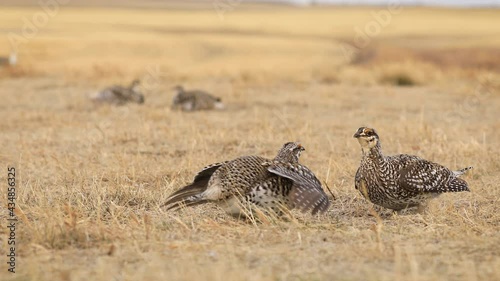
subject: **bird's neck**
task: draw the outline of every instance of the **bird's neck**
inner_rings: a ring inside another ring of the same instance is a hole
[[[138,92],[139,90],[139,85],[134,84],[129,87],[130,91],[134,92]]]
[[[385,159],[381,149],[381,147],[379,143],[377,143],[374,147],[370,148],[362,148],[363,156],[364,161],[368,160],[373,162],[380,166],[385,162]]]
[[[296,163],[298,162],[298,158],[293,155],[282,155],[278,154],[274,159],[276,161],[281,162],[292,163]]]

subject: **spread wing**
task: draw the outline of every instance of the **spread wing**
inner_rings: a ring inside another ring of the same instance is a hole
[[[445,192],[469,191],[468,186],[464,180],[457,178],[453,172],[447,168],[441,165],[421,159],[418,159],[400,170],[399,184],[401,187],[411,191],[428,192],[438,193]]]
[[[198,173],[194,178],[193,182],[196,182],[204,180],[208,180],[217,169],[221,166],[229,162],[230,161],[225,161],[223,162],[215,163],[207,166],[205,167],[200,171]]]
[[[327,210],[330,205],[330,203],[325,192],[324,192],[321,184],[312,171],[311,171],[306,167],[297,163],[287,163],[274,161],[271,163],[267,163],[268,167],[268,171],[275,174],[292,180],[293,182],[292,190],[288,196],[291,202],[298,208],[304,212],[312,211],[312,214],[323,213]]]
[[[182,202],[186,205],[190,203],[185,200],[195,195],[199,195],[207,189],[207,185],[212,175],[220,166],[224,165],[228,161],[224,162],[216,163],[205,167],[196,175],[192,183],[188,185],[183,187],[170,195],[166,203],[161,206],[170,205],[169,209],[176,208],[181,204],[178,202]]]

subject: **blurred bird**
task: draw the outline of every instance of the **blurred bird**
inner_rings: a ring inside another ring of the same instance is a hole
[[[403,154],[391,156],[385,156],[382,154],[379,136],[373,128],[362,127],[357,130],[353,137],[358,139],[362,149],[362,160],[355,177],[355,188],[367,199],[376,205],[395,210],[400,210],[411,207],[424,207],[427,200],[445,192],[454,192],[469,191],[468,184],[458,177],[473,167],[469,167],[456,171],[452,171],[447,168],[436,163],[431,162],[412,155]]]
[[[13,53],[12,51],[8,57],[0,57],[0,66],[15,66],[17,63],[17,53],[13,51]]]
[[[172,102],[172,109],[177,110],[188,111],[209,110],[213,109],[220,110],[225,108],[224,104],[222,103],[221,98],[214,96],[204,91],[198,90],[185,91],[182,86],[176,86],[174,89],[176,93],[174,98]]]
[[[283,207],[290,209],[297,208],[305,212],[310,211],[314,214],[326,212],[330,203],[318,179],[308,168],[298,163],[300,153],[305,149],[297,142],[287,142],[280,150],[275,158],[271,160],[258,156],[244,156],[232,160],[210,165],[201,170],[195,177],[193,182],[170,195],[165,204],[170,209],[177,209],[183,206],[192,206],[208,202],[217,202],[230,214],[237,216],[246,214],[241,208],[247,203],[280,214]]]
[[[137,80],[133,80],[129,87],[125,87],[116,85],[106,88],[96,93],[90,97],[93,102],[100,103],[107,103],[117,105],[122,105],[129,102],[134,102],[140,104],[144,103],[144,96],[139,90],[140,81],[136,79]]]

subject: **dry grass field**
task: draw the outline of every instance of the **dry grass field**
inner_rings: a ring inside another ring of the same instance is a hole
[[[414,280],[500,280],[500,54],[500,10],[487,10],[404,8],[363,48],[356,48],[354,29],[375,21],[372,14],[385,8],[249,6],[239,3],[220,18],[213,9],[165,9],[62,6],[34,35],[19,42],[16,67],[0,66],[1,205],[7,205],[7,166],[15,166],[17,186],[16,274],[7,272],[7,210],[2,207],[0,235],[0,280]],[[316,217],[293,212],[291,217],[253,223],[228,217],[216,206],[209,204],[170,213],[160,207],[170,193],[191,181],[196,172],[207,164],[253,153],[272,158],[284,142],[300,140],[306,149],[301,159],[333,191],[332,206],[325,215]],[[354,188],[353,178],[361,156],[359,144],[351,136],[362,125],[377,128],[386,154],[411,153],[456,169],[472,165],[476,167],[464,177],[470,185],[471,193],[446,194],[432,201],[426,213],[376,211]],[[186,113],[171,111],[172,88],[178,84],[211,92],[223,98],[228,108],[224,111]],[[96,107],[87,99],[88,94],[110,84],[127,84],[135,78],[142,78],[146,104]],[[9,34],[22,34],[23,24],[43,9],[36,7],[1,7],[0,30],[6,35],[0,39],[0,54],[9,55]]]

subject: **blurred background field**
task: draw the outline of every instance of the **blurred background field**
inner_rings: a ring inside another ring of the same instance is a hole
[[[356,31],[378,23],[375,16],[387,11],[387,6],[298,6],[240,1],[164,1],[91,2],[73,1],[63,5],[36,32],[23,34],[26,23],[44,11],[39,4],[25,1],[0,1],[0,57],[7,57],[12,50],[11,38],[17,38],[17,65],[0,65],[1,162],[18,169],[19,273],[9,274],[4,263],[0,272],[1,280],[336,280],[500,280],[499,150],[500,130],[500,11],[496,9],[404,7],[361,46]],[[300,140],[306,149],[301,161],[313,170],[334,192],[331,211],[319,218],[294,213],[294,218],[254,224],[229,218],[215,206],[207,205],[172,213],[158,208],[170,193],[192,180],[195,173],[207,164],[252,153],[272,157],[284,142]],[[353,178],[360,159],[360,148],[352,136],[359,126],[372,126],[379,131],[385,153],[412,153],[455,169],[471,165],[476,168],[466,176],[473,192],[464,194],[447,194],[434,201],[427,214],[383,215],[381,220],[370,213],[371,206],[354,189]],[[221,97],[228,107],[223,112],[182,113],[169,110],[175,85],[206,90]],[[87,95],[110,84],[127,84],[133,79],[140,78],[146,101],[144,105],[94,107]],[[7,231],[2,227],[0,254],[5,257]],[[225,4],[222,14],[212,4]],[[6,171],[0,178],[5,183]]]
[[[459,78],[477,79],[474,74],[479,69],[498,73],[499,67],[500,21],[497,10],[478,9],[474,10],[400,7],[398,14],[391,14],[387,25],[367,41],[366,47],[356,48],[354,40],[356,35],[376,21],[372,13],[388,10],[383,7],[326,7],[299,8],[279,5],[258,8],[235,1],[235,5],[219,13],[214,9],[168,9],[109,7],[63,7],[36,32],[33,39],[19,40],[19,60],[24,71],[33,75],[59,75],[70,81],[120,79],[144,75],[149,65],[157,66],[166,77],[165,82],[219,78],[237,80],[255,80],[262,83],[274,82],[278,79],[304,82],[322,80],[346,83],[376,83],[391,71],[404,72],[417,82],[426,83]],[[40,13],[41,8],[16,8],[4,7],[1,12],[3,32],[21,34],[26,22],[23,18],[33,21],[33,15]],[[9,36],[4,36],[0,51],[6,54],[10,51]]]

